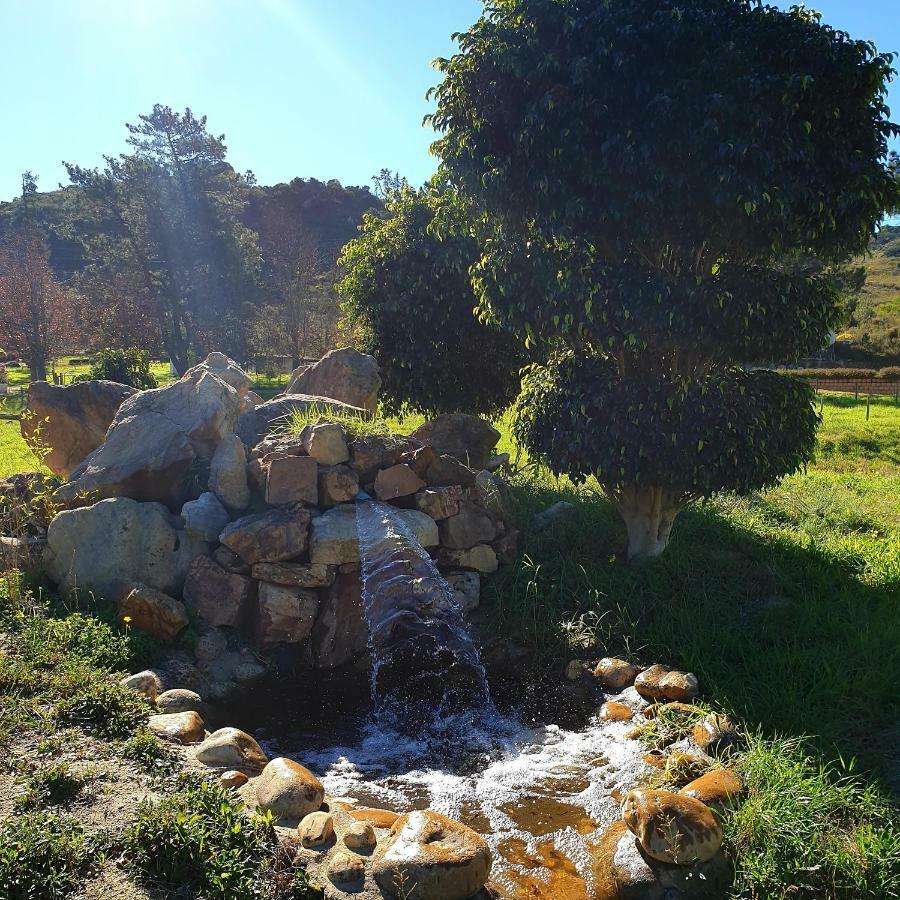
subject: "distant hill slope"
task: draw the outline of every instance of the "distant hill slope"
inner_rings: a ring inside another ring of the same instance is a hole
[[[849,340],[872,355],[873,360],[885,363],[900,363],[900,226],[885,226],[873,240],[870,255],[858,261],[866,268],[867,280],[859,299],[850,327],[839,337],[843,340]]]
[[[380,202],[367,187],[343,186],[336,180],[325,181],[297,178],[286,184],[254,187],[251,200],[244,214],[245,224],[254,229],[268,208],[276,207],[285,214],[297,218],[315,238],[324,264],[335,262],[342,246],[356,235],[364,212],[379,206]],[[38,193],[35,202],[38,217],[50,231],[51,263],[59,276],[66,278],[79,271],[84,264],[79,243],[61,238],[60,231],[67,204],[77,209],[79,188],[67,187],[54,191]],[[0,202],[0,240],[11,225],[19,201]]]

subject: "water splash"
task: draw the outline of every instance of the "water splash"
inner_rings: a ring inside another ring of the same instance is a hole
[[[372,660],[372,690],[376,716],[387,725],[406,731],[445,731],[448,719],[467,711],[492,709],[484,667],[451,591],[430,556],[408,526],[392,507],[370,499],[357,502],[357,520],[361,565],[362,604],[369,631],[369,642]]]

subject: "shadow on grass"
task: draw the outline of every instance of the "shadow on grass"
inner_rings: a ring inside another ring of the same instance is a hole
[[[485,635],[502,635],[536,649],[545,659],[625,653],[643,663],[662,661],[697,673],[706,699],[770,735],[809,736],[825,758],[870,771],[899,793],[897,748],[900,744],[900,707],[895,677],[900,668],[900,547],[887,541],[883,550],[894,557],[872,569],[854,540],[821,542],[783,526],[750,524],[710,503],[691,508],[679,515],[670,546],[661,559],[640,565],[626,565],[620,557],[625,533],[603,494],[530,485],[515,488],[511,499],[523,524],[534,510],[564,498],[577,506],[571,517],[539,534],[524,528],[520,559],[490,582],[483,608],[482,629]]]

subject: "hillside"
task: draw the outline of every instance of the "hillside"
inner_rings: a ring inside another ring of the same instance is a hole
[[[871,255],[859,261],[867,273],[866,283],[859,297],[850,325],[840,337],[842,341],[847,340],[872,356],[872,361],[887,364],[900,364],[900,226],[885,226],[872,242]]]

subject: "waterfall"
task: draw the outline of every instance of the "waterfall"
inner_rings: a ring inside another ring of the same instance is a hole
[[[491,707],[485,670],[450,589],[426,550],[391,506],[369,499],[357,501],[357,520],[361,566],[362,604],[369,631],[369,642],[372,659],[372,691],[376,714],[397,728],[408,731],[426,728],[461,712]]]

